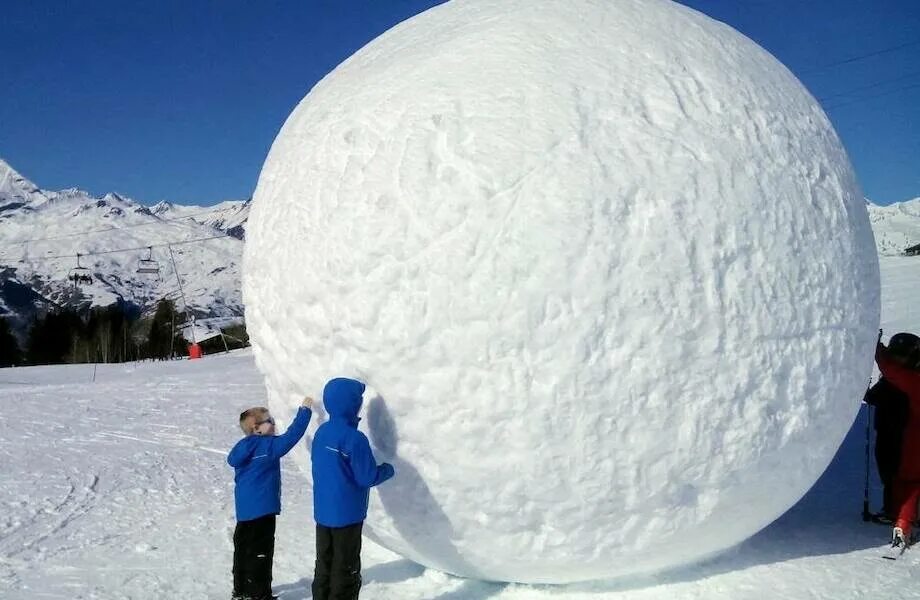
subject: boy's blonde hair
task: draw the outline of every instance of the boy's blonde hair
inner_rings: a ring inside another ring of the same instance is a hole
[[[242,430],[246,435],[250,435],[254,432],[256,422],[262,419],[265,415],[269,414],[269,410],[264,407],[253,407],[241,412],[239,419],[239,423]]]

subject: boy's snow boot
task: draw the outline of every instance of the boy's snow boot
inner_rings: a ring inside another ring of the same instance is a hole
[[[892,547],[898,547],[907,546],[908,544],[903,532],[902,528],[898,527],[894,527],[892,533]]]

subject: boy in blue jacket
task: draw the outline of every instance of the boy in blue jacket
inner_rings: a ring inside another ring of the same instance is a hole
[[[314,438],[311,451],[314,492],[314,516],[316,523],[316,550],[317,554],[312,592],[314,600],[357,600],[361,585],[360,564],[361,536],[363,523],[367,516],[369,489],[394,476],[394,468],[388,463],[377,465],[366,436],[357,429],[365,385],[359,381],[343,378],[329,380],[324,389],[323,403],[331,419],[319,427]]]
[[[235,504],[237,523],[234,534],[233,577],[233,600],[272,600],[271,587],[276,515],[281,512],[281,480],[280,459],[294,447],[304,434],[312,414],[312,398],[306,397],[291,424],[283,435],[275,436],[275,423],[267,408],[257,407],[249,409],[240,414],[240,426],[246,436],[234,446],[226,459],[235,470]]]

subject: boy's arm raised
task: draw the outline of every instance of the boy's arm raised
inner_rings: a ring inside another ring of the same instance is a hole
[[[369,488],[380,484],[394,476],[395,468],[386,462],[378,466],[368,441],[364,435],[358,432],[353,445],[349,463],[357,484],[362,487]]]
[[[287,454],[297,443],[302,437],[306,430],[312,415],[312,398],[306,397],[296,415],[294,420],[283,435],[272,438],[269,450],[269,454],[272,459],[280,458]]]

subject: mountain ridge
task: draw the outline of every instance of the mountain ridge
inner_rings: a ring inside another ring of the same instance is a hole
[[[198,317],[241,318],[243,311],[240,288],[240,263],[250,200],[226,201],[209,208],[159,204],[159,213],[115,191],[98,197],[74,187],[58,191],[43,190],[0,158],[0,317],[11,317],[20,330],[33,314],[58,306],[81,308],[122,303],[141,313],[151,309],[161,297],[174,298],[181,309],[184,295],[189,310]],[[35,297],[23,293],[25,287],[34,291]],[[157,269],[138,270],[143,265]]]
[[[912,199],[881,206],[867,201],[867,208],[871,224],[875,235],[877,250],[880,255],[900,255],[909,247],[920,244],[920,197]]]
[[[240,318],[243,314],[240,286],[240,264],[251,199],[222,201],[210,206],[177,204],[163,200],[148,207],[114,191],[99,197],[74,187],[56,191],[42,189],[0,158],[0,317],[11,316],[21,326],[32,314],[60,306],[82,307],[122,302],[143,312],[163,297],[174,298],[181,307],[182,300],[173,264],[174,259],[190,311],[200,317]],[[920,197],[883,206],[865,200],[879,256],[900,255],[909,247],[920,243]],[[137,273],[139,263],[156,264],[159,273]],[[70,277],[75,273],[87,274],[93,283],[75,284]]]

